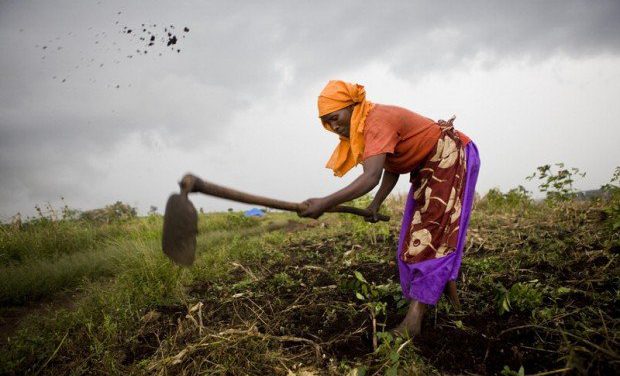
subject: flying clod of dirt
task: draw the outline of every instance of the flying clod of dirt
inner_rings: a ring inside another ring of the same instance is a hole
[[[98,51],[114,51],[128,59],[132,59],[137,55],[147,55],[149,51],[159,57],[168,52],[168,47],[172,53],[180,54],[181,50],[179,45],[181,40],[191,30],[185,25],[178,33],[174,24],[163,25],[143,23],[136,25],[122,25],[122,20],[115,19],[110,22],[117,33],[129,38],[133,43],[129,48],[135,50],[135,54],[129,53],[121,48],[124,43],[117,39],[109,38],[112,33],[104,31],[95,32],[94,27],[88,27],[87,32],[91,33]],[[55,40],[49,40],[44,44],[36,44],[35,47],[44,53],[41,57],[42,62],[46,61],[46,57],[51,54],[57,56],[67,50],[61,44],[66,37],[74,38],[78,33],[74,32],[68,32],[65,38],[56,37]],[[88,61],[81,67],[76,65],[74,69],[94,67],[103,68],[106,63],[120,64],[120,56],[115,57],[108,54],[102,61],[82,57],[81,61]],[[123,12],[118,11],[115,18],[122,17]],[[67,82],[66,77],[59,82]],[[51,78],[56,80],[56,75]]]
[[[180,49],[175,47],[179,42],[179,38],[175,31],[175,26],[173,25],[164,26],[162,32],[161,26],[158,31],[157,24],[141,24],[140,27],[132,28],[129,26],[123,26],[122,33],[129,35],[133,38],[145,43],[146,48],[156,47],[158,44],[167,47],[171,47],[171,50],[180,53]],[[189,33],[189,28],[184,26],[183,33]],[[147,54],[147,49],[142,52],[136,52],[139,54]],[[181,36],[185,39],[185,34]]]

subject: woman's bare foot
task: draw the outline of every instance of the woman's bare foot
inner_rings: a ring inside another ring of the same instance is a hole
[[[417,301],[412,300],[410,303],[407,314],[401,323],[397,327],[392,330],[392,334],[399,336],[415,336],[421,334],[421,329],[423,317],[426,310],[427,305]],[[461,309],[461,307],[457,292],[455,281],[449,281],[447,284],[444,292],[452,305],[457,311]]]
[[[410,336],[414,336],[419,335],[421,331],[422,321],[424,314],[426,310],[426,304],[416,301],[411,301],[409,307],[408,311],[404,319],[393,331],[393,335],[403,336],[407,335]]]

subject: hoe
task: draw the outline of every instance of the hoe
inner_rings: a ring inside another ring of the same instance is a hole
[[[179,184],[181,192],[173,194],[169,197],[165,208],[163,229],[162,246],[164,252],[173,262],[185,266],[191,266],[195,259],[197,227],[197,213],[192,203],[188,198],[188,193],[197,192],[238,202],[300,213],[306,208],[303,204],[278,200],[246,193],[214,184],[189,174],[184,176]],[[368,210],[352,207],[339,205],[327,210],[329,212],[347,213],[367,217],[372,215]],[[389,221],[389,217],[379,214],[376,218],[382,221]]]

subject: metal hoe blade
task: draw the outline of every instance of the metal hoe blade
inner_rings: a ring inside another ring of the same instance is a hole
[[[175,263],[185,266],[191,266],[195,260],[197,227],[197,213],[193,205],[186,194],[172,194],[169,198],[166,205],[164,216],[162,243],[162,247],[165,254]]]

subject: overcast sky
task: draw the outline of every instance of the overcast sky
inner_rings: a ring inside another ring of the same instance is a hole
[[[365,85],[370,101],[401,106],[435,119],[457,116],[456,125],[477,143],[483,161],[477,189],[482,194],[494,186],[506,190],[521,184],[534,190],[535,186],[523,179],[542,164],[564,162],[588,173],[576,186],[581,189],[597,188],[608,181],[620,160],[620,1],[419,1],[253,1],[139,2],[95,1],[0,1],[0,220],[8,220],[13,214],[33,215],[35,203],[59,207],[61,196],[71,208],[92,209],[120,200],[135,206],[144,214],[152,204],[161,210],[180,177],[188,170],[211,181],[253,193],[294,201],[326,195],[346,185],[361,173],[361,166],[339,179],[324,167],[338,139],[324,130],[317,118],[316,97],[328,79],[341,79]],[[245,207],[214,198],[194,197],[194,203],[208,211]],[[396,191],[407,191],[408,178],[402,177]],[[178,39],[168,47],[168,32]],[[147,46],[151,35],[156,36],[154,46]]]

